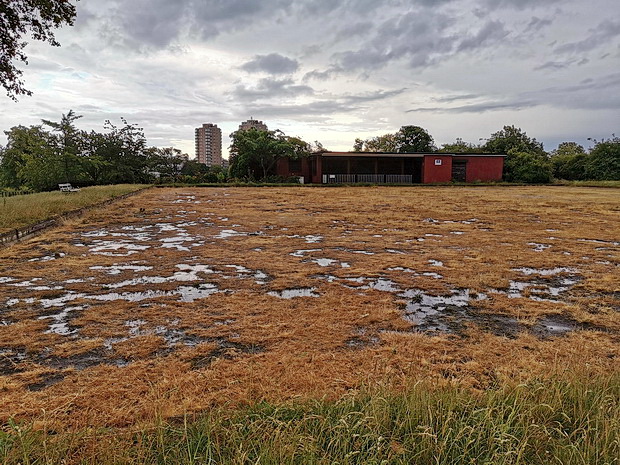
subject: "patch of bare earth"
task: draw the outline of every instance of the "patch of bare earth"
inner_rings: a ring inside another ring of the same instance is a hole
[[[614,189],[539,187],[507,188],[385,188],[274,188],[154,189],[92,213],[31,240],[0,251],[0,415],[72,427],[145,424],[159,415],[172,416],[203,410],[214,404],[326,396],[334,399],[365,384],[382,383],[398,389],[421,377],[483,389],[500,378],[524,378],[582,365],[597,372],[618,370],[620,318],[620,194]]]

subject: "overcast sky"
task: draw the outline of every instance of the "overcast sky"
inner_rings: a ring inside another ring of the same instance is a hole
[[[211,121],[223,129],[225,153],[229,144],[228,135],[249,117],[264,120],[269,127],[310,141],[319,140],[330,150],[350,150],[356,137],[364,138],[398,130],[403,125],[418,125],[428,129],[438,145],[460,138],[474,143],[509,124],[518,126],[552,150],[560,141],[576,141],[588,146],[587,138],[601,139],[620,134],[620,1],[616,0],[93,0],[81,0],[76,25],[58,31],[60,49],[34,42],[25,48],[30,60],[23,77],[34,94],[15,103],[0,95],[0,129],[39,123],[42,118],[56,120],[70,109],[83,116],[78,126],[102,131],[105,119],[120,123],[120,116],[143,127],[150,145],[176,147],[194,156],[194,128]]]

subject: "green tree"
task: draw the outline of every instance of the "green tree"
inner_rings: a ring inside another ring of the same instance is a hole
[[[183,167],[187,160],[187,156],[182,154],[181,150],[172,147],[158,148],[154,147],[146,150],[149,158],[149,166],[151,171],[159,173],[161,178],[171,178],[176,180],[182,173]]]
[[[424,152],[432,152],[436,151],[433,138],[425,129],[418,126],[408,125],[410,126],[404,126],[395,134],[396,142],[395,146],[397,152],[401,153]]]
[[[24,51],[27,44],[24,36],[30,35],[32,39],[49,43],[53,46],[61,45],[56,41],[53,30],[65,24],[73,25],[76,15],[76,9],[70,0],[3,0],[0,4],[0,83],[6,91],[8,96],[14,100],[20,95],[31,95],[31,91],[26,89],[21,78],[23,72],[16,67],[15,61],[27,63],[27,57]]]
[[[463,141],[464,140],[458,137],[454,143],[443,144],[441,149],[439,149],[439,152],[444,153],[480,153],[484,150],[478,145],[474,144]]]
[[[109,165],[102,180],[105,183],[138,183],[150,181],[149,168],[149,154],[143,129],[134,124],[129,123],[122,117],[123,126],[119,127],[107,120],[103,128],[109,131],[106,135],[106,141],[104,153],[104,159]]]
[[[8,141],[6,146],[2,151],[0,163],[0,182],[6,187],[19,188],[23,186],[27,186],[35,190],[42,190],[53,188],[55,183],[62,182],[62,165],[53,148],[53,137],[40,126],[25,127],[17,126],[6,132]]]
[[[100,184],[111,163],[109,162],[107,157],[109,140],[110,139],[107,135],[99,133],[95,131],[85,132],[81,133],[80,141],[81,145],[80,150],[81,156],[79,160],[81,167],[81,174],[85,183],[90,184]]]
[[[81,164],[78,159],[78,155],[81,144],[80,138],[82,134],[75,126],[75,121],[83,117],[80,115],[76,115],[72,109],[66,114],[62,114],[60,122],[55,122],[48,120],[42,120],[43,124],[50,127],[56,136],[51,142],[52,142],[58,158],[62,160],[62,164],[64,169],[64,182],[76,182],[81,172]]]
[[[483,147],[484,151],[489,153],[508,154],[512,152],[516,153],[521,152],[536,154],[546,156],[543,145],[535,139],[528,137],[526,133],[519,128],[512,126],[504,126],[502,130],[492,134]]]
[[[373,137],[363,140],[357,137],[353,147],[354,151],[371,152],[395,152],[400,153],[423,152],[432,152],[436,151],[433,138],[426,130],[418,126],[402,126],[398,132],[385,134],[380,136]]]
[[[397,152],[397,145],[396,134],[387,133],[383,135],[374,137],[364,140],[357,138],[354,145],[354,151],[365,152]]]
[[[505,168],[508,174],[506,175],[505,180],[512,182],[537,183],[547,183],[551,181],[552,175],[552,168],[551,164],[546,158],[536,154],[525,152],[511,152],[511,156],[505,160]]]
[[[229,173],[233,177],[251,180],[263,180],[272,174],[278,159],[285,156],[295,158],[307,155],[310,150],[310,145],[298,138],[287,137],[280,131],[264,131],[253,128],[248,130],[241,130],[231,134],[232,143],[230,147],[231,156]]]
[[[551,176],[546,169],[551,170],[551,166],[548,162],[548,158],[542,144],[535,139],[528,137],[526,133],[519,128],[512,126],[504,126],[502,130],[492,134],[483,147],[484,152],[490,153],[507,154],[504,164],[504,179],[508,181],[521,182],[546,182],[540,180]],[[535,176],[532,172],[537,167],[542,170],[539,176]],[[526,166],[520,168],[518,163],[526,163]],[[533,157],[525,157],[521,154],[529,154]],[[535,181],[531,181],[528,179],[538,179]]]
[[[590,154],[586,163],[586,175],[588,179],[603,180],[620,180],[620,138],[613,135],[611,139],[604,140],[595,142],[595,146],[591,149]]]
[[[559,144],[558,148],[550,153],[551,157],[550,159],[553,169],[553,175],[555,178],[569,180],[582,180],[586,179],[586,163],[589,156],[581,145],[574,142],[564,142]]]

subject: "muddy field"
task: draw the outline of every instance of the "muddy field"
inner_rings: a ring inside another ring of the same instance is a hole
[[[144,424],[159,416],[178,416],[227,402],[340,396],[363,385],[387,384],[397,389],[419,378],[453,381],[482,390],[504,377],[520,379],[583,366],[595,372],[610,372],[620,368],[620,191],[613,189],[551,187],[477,188],[380,188],[240,188],[154,189],[106,207],[31,240],[0,250],[0,416],[74,427]]]

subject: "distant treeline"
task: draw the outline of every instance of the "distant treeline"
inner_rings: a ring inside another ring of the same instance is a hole
[[[58,122],[43,120],[41,125],[27,127],[18,125],[5,132],[8,138],[7,146],[0,148],[0,187],[5,188],[41,191],[58,189],[58,184],[68,182],[76,186],[151,183],[161,179],[170,180],[185,177],[203,182],[223,182],[227,178],[221,167],[211,169],[190,159],[178,149],[149,147],[142,129],[122,119],[122,126],[117,126],[106,120],[104,126],[105,132],[78,130],[74,122],[81,117],[70,111]]]
[[[554,179],[571,180],[620,180],[620,139],[614,135],[609,139],[594,142],[594,146],[587,150],[582,146],[574,142],[562,142],[557,149],[550,152],[545,151],[542,144],[515,126],[504,126],[502,130],[494,133],[481,144],[471,144],[458,139],[453,143],[443,145],[437,148],[432,137],[426,130],[417,126],[404,126],[397,132],[375,137],[364,140],[356,139],[353,149],[357,151],[380,152],[402,152],[485,153],[507,154],[504,167],[504,180],[509,182],[548,183]]]
[[[316,150],[325,150],[320,143],[309,144],[298,138],[285,136],[281,131],[245,131],[232,134],[230,171],[219,167],[208,167],[184,155],[179,149],[149,147],[142,128],[121,119],[123,125],[117,126],[106,120],[104,126],[105,132],[78,130],[74,122],[81,117],[70,111],[57,122],[42,119],[42,124],[28,127],[16,126],[5,132],[8,138],[7,146],[0,148],[0,189],[56,190],[59,183],[68,182],[78,186],[130,183],[174,182],[195,183],[212,183],[234,181],[278,181],[273,170],[278,157],[300,158]],[[547,183],[554,179],[575,180],[620,180],[620,138],[614,136],[610,139],[595,141],[593,147],[586,149],[575,142],[564,142],[554,151],[546,152],[542,144],[515,126],[506,126],[479,145],[467,143],[460,139],[437,148],[430,133],[418,126],[404,126],[397,132],[364,140],[356,139],[353,149],[357,151],[380,152],[400,152],[502,153],[507,155],[504,171],[504,180],[510,182]]]

